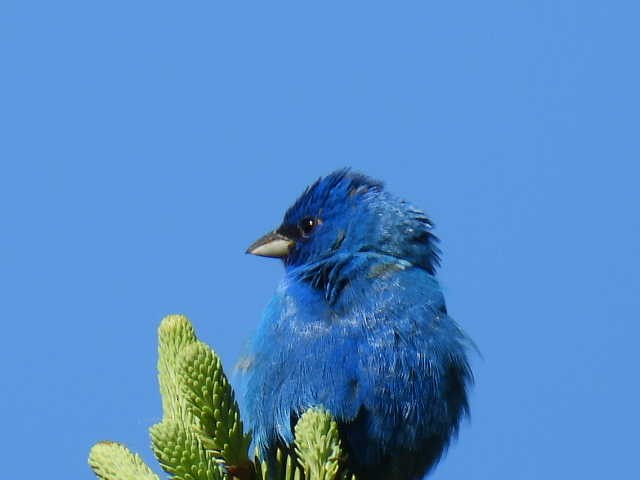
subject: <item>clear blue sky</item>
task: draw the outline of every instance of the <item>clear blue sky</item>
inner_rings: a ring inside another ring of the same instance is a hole
[[[344,2],[307,7],[298,2],[218,6],[220,2],[26,1],[2,0],[0,7],[0,297],[3,335],[0,349],[3,474],[4,478],[92,479],[85,460],[91,444],[102,439],[120,440],[152,460],[146,429],[162,415],[156,382],[156,327],[163,316],[177,311],[190,315],[201,337],[216,349],[230,369],[282,273],[278,262],[243,255],[247,244],[272,227],[307,183],[336,167],[350,166],[387,181],[388,188],[424,208],[436,220],[444,252],[442,278],[451,312],[475,339],[484,357],[475,361],[478,382],[472,397],[473,418],[432,478],[443,480],[481,479],[630,478],[637,474],[640,392],[638,366],[640,263],[639,7],[633,2],[557,1],[479,1],[402,3]]]

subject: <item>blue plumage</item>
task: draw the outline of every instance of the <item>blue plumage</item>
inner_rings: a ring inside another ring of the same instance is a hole
[[[283,259],[286,273],[266,311],[246,356],[238,363],[244,390],[241,401],[247,423],[253,434],[255,444],[267,458],[278,445],[291,445],[295,420],[309,407],[322,405],[338,420],[350,467],[361,479],[419,479],[435,464],[458,429],[461,418],[468,413],[467,388],[473,379],[466,354],[470,341],[447,313],[443,295],[434,274],[439,262],[437,243],[430,220],[420,211],[384,190],[382,183],[345,169],[322,178],[308,188],[286,213],[281,227],[254,243],[247,252]]]

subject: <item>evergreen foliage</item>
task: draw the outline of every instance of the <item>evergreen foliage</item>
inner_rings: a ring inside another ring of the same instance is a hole
[[[97,476],[102,480],[111,480],[115,479],[124,480],[158,480],[159,477],[147,466],[137,454],[133,454],[128,448],[121,444],[114,442],[101,442],[93,446],[90,453],[89,463]]]
[[[312,408],[302,416],[295,428],[296,440],[295,449],[277,452],[276,461],[271,464],[249,455],[250,435],[244,433],[239,410],[233,391],[223,371],[220,359],[210,347],[198,340],[192,325],[186,317],[181,315],[171,315],[164,318],[158,330],[159,343],[158,376],[163,408],[163,420],[150,428],[152,448],[162,468],[175,480],[331,480],[352,479],[341,464],[343,457],[336,423],[326,411]],[[159,480],[158,476],[146,465],[138,455],[131,452],[123,445],[115,442],[100,442],[91,449],[89,463],[95,474],[102,480]]]
[[[295,426],[295,444],[296,452],[304,471],[306,478],[321,480],[331,480],[337,478],[349,478],[347,472],[343,472],[341,477],[338,476],[342,454],[337,424],[329,413],[322,409],[313,409],[306,412]]]

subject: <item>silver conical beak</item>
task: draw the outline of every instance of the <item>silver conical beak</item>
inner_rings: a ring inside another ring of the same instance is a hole
[[[295,245],[295,241],[277,232],[271,232],[260,238],[251,245],[249,247],[245,252],[250,254],[267,257],[281,258],[289,254],[291,248]]]

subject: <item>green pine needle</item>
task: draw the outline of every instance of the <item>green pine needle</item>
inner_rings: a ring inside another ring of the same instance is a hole
[[[243,426],[240,416],[240,412],[230,385],[223,371],[220,359],[207,345],[201,342],[195,342],[184,349],[180,357],[178,378],[182,388],[182,393],[186,399],[188,408],[192,415],[198,419],[201,426],[202,441],[205,447],[228,465],[242,465],[249,462],[247,453],[251,437],[243,435]]]
[[[304,474],[295,456],[288,452],[278,449],[276,453],[276,462],[272,465],[265,461],[259,461],[256,456],[255,464],[256,480],[305,480]],[[312,477],[307,480],[315,480]]]
[[[307,411],[302,415],[295,427],[295,441],[296,451],[305,473],[306,478],[316,480],[331,480],[336,479],[340,468],[341,448],[337,425],[330,414],[323,409],[315,408]]]
[[[125,446],[119,443],[113,442],[100,442],[93,446],[90,452],[89,459],[89,463],[95,474],[102,480],[159,480],[159,478],[143,461],[139,455],[133,453]]]
[[[163,416],[164,420],[171,419],[182,420],[188,423],[193,423],[193,418],[186,408],[186,403],[182,397],[182,393],[177,373],[178,358],[183,349],[197,340],[193,327],[187,318],[182,315],[169,315],[163,319],[158,330],[158,376],[163,408]]]
[[[166,420],[150,428],[153,449],[163,469],[173,475],[176,480],[222,480],[224,476],[223,472],[218,464],[203,448],[196,434],[177,421]]]

